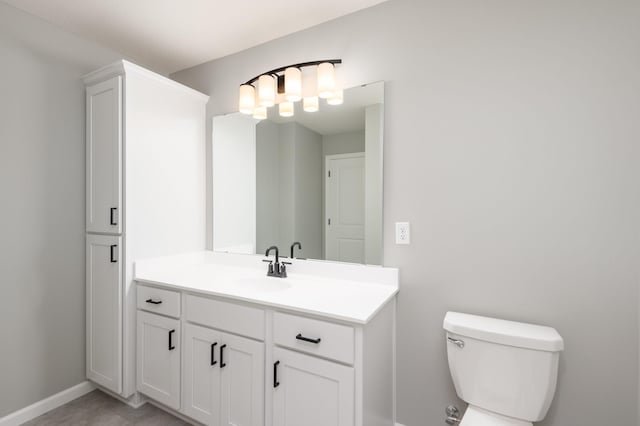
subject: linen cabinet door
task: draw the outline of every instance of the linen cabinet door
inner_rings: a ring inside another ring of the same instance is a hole
[[[190,324],[186,324],[184,328],[185,339],[183,368],[183,412],[188,416],[206,425],[219,426],[221,417],[220,408],[220,365],[219,352],[221,344],[221,333],[214,330]]]
[[[87,175],[86,190],[86,231],[93,233],[121,234],[121,224],[122,178],[121,174],[122,130],[122,76],[117,76],[103,82],[87,87],[86,92],[86,170]]]
[[[277,348],[274,351],[274,381],[272,385],[273,395],[273,426],[353,426],[355,421],[354,369],[350,367],[311,356],[283,349]]]
[[[121,238],[116,236],[87,235],[86,240],[86,371],[88,379],[116,393],[120,393],[122,389],[122,289]]]
[[[154,314],[138,311],[137,316],[137,388],[140,392],[169,407],[178,410],[180,405],[180,321]]]
[[[222,426],[264,426],[264,343],[245,338],[223,333],[220,354],[222,418]]]

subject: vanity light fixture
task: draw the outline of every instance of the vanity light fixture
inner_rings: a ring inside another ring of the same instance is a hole
[[[290,117],[294,115],[295,107],[294,103],[303,100],[303,111],[308,112],[315,112],[319,110],[319,98],[326,99],[328,105],[339,105],[343,103],[343,92],[336,81],[335,66],[343,61],[339,59],[333,59],[301,63],[275,69],[255,77],[240,86],[239,95],[239,111],[244,114],[252,115],[256,119],[265,119],[267,115],[267,108],[278,105],[279,113],[281,117]],[[315,67],[316,71],[316,87],[312,91],[307,87],[303,88],[302,68]]]
[[[294,103],[289,101],[284,101],[279,104],[279,112],[280,116],[285,117],[290,117],[294,115]]]
[[[343,96],[343,90],[335,90],[327,99],[327,103],[330,105],[339,105],[343,104],[344,101]]]
[[[263,120],[267,118],[267,107],[263,106],[257,106],[253,111],[253,118],[259,120]]]
[[[319,109],[319,100],[318,96],[311,96],[309,97],[305,97],[303,101],[303,108],[305,112],[317,112]]]

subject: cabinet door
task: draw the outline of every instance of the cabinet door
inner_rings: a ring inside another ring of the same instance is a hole
[[[180,406],[180,321],[158,315],[137,311],[137,388],[140,392],[169,407],[178,410]]]
[[[122,288],[121,237],[111,236],[88,235],[86,239],[86,356],[86,374],[89,379],[116,393],[122,392]]]
[[[273,426],[354,426],[354,368],[287,350],[276,348],[274,352],[274,383],[269,385],[273,391]]]
[[[222,418],[221,426],[264,426],[264,343],[249,339],[222,333],[222,345],[220,349],[221,388]]]
[[[183,369],[183,412],[188,416],[206,425],[216,426],[220,425],[220,365],[219,352],[221,345],[221,333],[213,330],[190,324],[186,324],[184,328],[185,338]]]
[[[86,199],[87,206],[86,215],[86,222],[87,232],[121,234],[121,162],[122,140],[122,76],[117,76],[108,80],[86,88],[86,166],[87,170]]]

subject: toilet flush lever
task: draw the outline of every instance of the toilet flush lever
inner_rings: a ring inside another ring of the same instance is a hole
[[[465,345],[464,341],[457,339],[455,339],[451,337],[447,337],[447,340],[462,349]]]

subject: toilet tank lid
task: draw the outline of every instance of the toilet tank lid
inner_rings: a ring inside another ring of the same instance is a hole
[[[462,336],[494,343],[542,351],[557,352],[564,350],[563,339],[556,330],[550,327],[473,315],[454,312],[448,312],[445,317],[443,326],[446,331]]]

